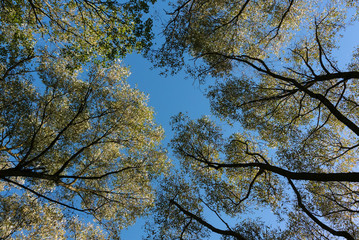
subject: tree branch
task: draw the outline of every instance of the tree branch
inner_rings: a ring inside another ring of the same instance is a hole
[[[241,240],[246,240],[246,238],[245,238],[240,234],[230,230],[222,230],[215,227],[196,215],[186,210],[174,200],[170,200],[170,203],[176,206],[181,212],[190,217],[209,229],[214,232],[222,235],[235,237],[236,239]]]
[[[338,231],[333,229],[321,221],[310,212],[303,203],[302,200],[301,196],[298,190],[290,179],[288,177],[288,181],[296,195],[298,203],[298,205],[307,215],[309,217],[317,224],[322,228],[327,231],[336,236],[340,236],[345,238],[349,240],[354,240],[354,236],[353,238],[348,232],[344,231]]]

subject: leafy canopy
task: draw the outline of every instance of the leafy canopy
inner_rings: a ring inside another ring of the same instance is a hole
[[[124,56],[134,50],[138,51],[147,50],[151,45],[152,35],[151,31],[152,23],[151,19],[144,20],[143,13],[147,13],[149,8],[148,4],[156,2],[152,0],[106,1],[89,1],[67,0],[61,1],[16,0],[12,1],[1,1],[1,9],[0,13],[1,21],[1,28],[0,40],[1,44],[0,55],[4,61],[16,62],[26,56],[40,54],[40,50],[54,51],[59,56],[69,56],[74,59],[71,68],[75,69],[82,63],[96,60],[102,62]]]
[[[130,1],[122,3],[111,1],[1,1],[0,20],[0,139],[0,239],[118,239],[120,230],[133,223],[138,216],[142,216],[153,204],[153,191],[150,182],[165,170],[166,154],[160,147],[160,142],[163,137],[163,130],[154,123],[153,110],[147,106],[147,96],[136,89],[131,88],[126,81],[129,71],[119,60],[113,60],[135,50],[145,50],[150,44],[151,36],[150,31],[151,21],[142,21],[141,15],[148,10],[147,1]]]
[[[170,19],[164,30],[166,41],[159,50],[151,53],[155,64],[175,73],[183,67],[199,81],[205,81],[210,77],[215,78],[216,83],[209,87],[207,95],[211,103],[213,114],[233,126],[241,126],[232,129],[233,133],[226,137],[219,126],[207,117],[196,120],[192,120],[181,114],[173,118],[174,135],[172,146],[182,165],[181,179],[169,176],[157,201],[155,224],[158,228],[149,232],[159,239],[206,239],[210,233],[220,234],[225,239],[359,239],[358,206],[358,143],[359,129],[358,108],[359,104],[358,93],[359,86],[358,49],[353,50],[353,61],[345,63],[338,51],[340,34],[351,25],[357,26],[358,4],[354,1],[307,1],[303,0],[263,1],[251,1],[187,0],[174,3]],[[258,209],[271,211],[271,223],[255,219]],[[211,211],[218,221],[205,217]],[[194,63],[187,62],[188,55],[195,59]],[[236,218],[228,222],[228,217]]]

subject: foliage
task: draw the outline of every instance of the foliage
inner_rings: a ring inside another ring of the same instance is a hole
[[[147,97],[137,89],[132,89],[126,81],[129,71],[119,60],[112,60],[134,50],[146,49],[150,44],[150,21],[142,22],[141,14],[148,9],[147,1],[129,1],[125,3],[110,1],[1,1],[0,20],[0,157],[0,239],[118,239],[120,230],[133,223],[138,216],[143,216],[153,204],[152,180],[164,172],[166,159],[164,150],[159,146],[164,131],[154,123],[153,110],[147,106]]]
[[[175,72],[185,66],[188,72],[201,81],[205,81],[210,76],[216,78],[216,84],[208,89],[208,95],[214,115],[239,128],[233,128],[234,133],[228,136],[208,117],[192,120],[181,114],[173,118],[175,136],[172,141],[172,148],[181,162],[184,186],[180,180],[169,177],[157,202],[155,223],[158,227],[150,232],[159,239],[205,239],[210,232],[219,234],[225,239],[359,239],[358,204],[358,174],[357,169],[359,125],[358,110],[358,83],[359,73],[356,50],[353,55],[353,61],[346,64],[341,61],[334,61],[335,55],[341,60],[340,52],[336,53],[341,33],[352,24],[357,24],[358,4],[354,1],[256,1],[183,0],[174,4],[170,19],[164,30],[166,41],[158,52],[153,52],[152,56],[156,65]],[[262,208],[272,212],[271,223],[260,223],[251,218]],[[205,218],[209,211],[217,217],[217,222]],[[236,218],[234,227],[223,216]],[[195,59],[194,65],[187,62],[188,54]]]
[[[77,68],[82,63],[96,60],[102,62],[124,56],[134,50],[139,51],[148,49],[151,44],[152,36],[151,30],[152,24],[152,19],[143,20],[143,13],[148,12],[148,3],[154,3],[155,0],[106,1],[70,0],[58,1],[52,0],[48,1],[36,0],[6,0],[0,2],[1,6],[0,14],[1,22],[0,41],[1,45],[0,54],[3,61],[10,63],[19,63],[24,57],[40,54],[39,50],[45,49],[54,51],[61,56],[71,56],[74,62],[70,68]]]

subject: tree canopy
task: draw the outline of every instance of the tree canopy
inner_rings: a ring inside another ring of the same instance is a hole
[[[354,49],[351,62],[343,62],[339,46],[341,34],[351,25],[358,26],[358,4],[354,1],[310,1],[300,0],[258,1],[182,0],[174,3],[170,18],[164,29],[165,42],[159,50],[150,55],[156,65],[175,73],[183,67],[199,81],[204,82],[210,77],[215,79],[215,84],[209,87],[207,94],[214,115],[232,126],[233,133],[228,137],[216,123],[207,116],[194,121],[181,113],[173,118],[174,137],[171,144],[176,155],[181,162],[181,171],[167,178],[157,199],[155,224],[157,229],[150,228],[149,233],[157,239],[206,239],[210,233],[220,234],[225,239],[359,239],[358,199],[359,175],[358,168],[359,104],[358,93],[359,85],[358,49]],[[272,213],[271,223],[265,222],[257,210],[265,209]],[[206,217],[209,211],[218,221]]]
[[[120,230],[132,224],[138,216],[142,216],[153,204],[152,180],[164,172],[166,160],[165,151],[159,146],[164,131],[154,123],[153,110],[147,106],[148,97],[136,89],[131,88],[126,81],[129,71],[118,58],[134,50],[146,50],[151,44],[151,21],[143,19],[142,14],[148,10],[148,4],[154,1],[130,1],[121,3],[114,1],[48,1],[27,0],[23,1],[1,1],[0,16],[0,164],[0,239],[118,239]]]
[[[351,62],[344,62],[340,50],[341,35],[351,26],[358,26],[359,3],[351,0],[226,0],[173,0],[169,19],[163,30],[165,41],[158,51],[148,51],[152,43],[152,20],[143,17],[153,0],[106,1],[72,0],[4,0],[0,5],[0,239],[119,239],[119,232],[152,209],[155,217],[148,225],[148,239],[208,239],[211,234],[219,234],[222,239],[359,239],[358,181],[359,89],[358,48],[353,50]],[[147,96],[125,82],[129,72],[120,59],[134,51],[145,53],[158,66],[174,74],[183,68],[200,83],[215,79],[206,92],[216,121],[207,116],[194,120],[181,113],[171,119],[174,135],[170,145],[181,165],[164,176],[155,196],[152,181],[167,170],[168,162],[160,143],[164,131],[154,123],[153,110],[147,106]]]
[[[143,14],[149,11],[149,3],[154,3],[154,0],[105,1],[87,1],[69,0],[59,1],[23,0],[17,1],[1,1],[1,48],[1,57],[10,60],[39,53],[39,50],[55,51],[59,55],[73,57],[75,62],[79,64],[89,61],[93,61],[94,56],[98,61],[113,60],[135,50],[139,51],[146,50],[151,45],[152,35],[151,31],[152,23],[151,19],[144,20]],[[78,66],[73,64],[72,68]]]

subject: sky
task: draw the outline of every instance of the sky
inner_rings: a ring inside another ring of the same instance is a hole
[[[165,148],[172,135],[171,128],[169,124],[171,117],[181,112],[185,113],[193,119],[196,119],[204,115],[211,115],[209,103],[208,99],[204,96],[206,87],[199,84],[195,79],[187,78],[185,73],[181,72],[175,75],[164,76],[160,75],[160,69],[153,69],[152,65],[149,61],[138,54],[131,54],[125,58],[123,62],[126,66],[130,67],[131,75],[128,79],[130,85],[139,89],[149,95],[149,106],[154,107],[156,123],[162,126],[165,131],[165,139],[163,143]],[[350,62],[351,54],[359,36],[358,26],[351,26],[344,33],[344,37],[341,41],[341,48],[336,51],[335,55],[340,57],[341,62]],[[123,231],[122,236],[123,240],[134,240],[141,239],[144,235],[143,225],[145,220],[140,218],[136,224]],[[152,9],[151,13],[156,15],[160,14],[161,18],[165,17],[164,9],[168,9],[166,1],[159,0]],[[161,25],[161,21],[157,18],[154,22],[155,42],[161,42],[161,37],[160,33]],[[219,235],[214,235],[212,239],[219,239]],[[170,152],[169,156],[175,162]]]
[[[170,129],[169,121],[171,116],[178,114],[180,112],[186,113],[193,118],[197,118],[201,116],[210,114],[209,102],[204,95],[206,87],[198,84],[195,80],[186,78],[186,74],[182,72],[173,76],[167,76],[167,77],[160,75],[160,69],[151,69],[151,63],[140,55],[136,54],[132,54],[124,59],[124,64],[129,65],[131,74],[128,80],[130,85],[139,89],[149,95],[149,106],[154,107],[156,122],[160,124],[165,130],[166,138],[166,142],[170,136],[170,131],[166,131]]]
[[[208,99],[204,96],[206,87],[200,84],[194,79],[187,78],[187,75],[182,71],[175,75],[162,76],[160,69],[153,69],[152,63],[141,55],[135,53],[127,56],[124,60],[123,63],[130,68],[131,76],[127,79],[130,85],[137,88],[149,96],[148,105],[154,108],[155,116],[155,121],[165,129],[165,138],[162,146],[167,147],[172,135],[171,127],[169,123],[172,116],[176,115],[180,112],[185,113],[193,119],[197,119],[204,115],[211,115],[209,103]],[[154,22],[155,42],[161,42],[161,22],[165,16],[164,9],[168,9],[166,1],[159,0],[151,10],[151,13],[157,16]],[[121,233],[124,240],[134,240],[141,239],[144,235],[143,225],[145,220],[140,218],[135,225],[131,226],[126,230]],[[157,19],[159,13],[162,20]],[[169,157],[174,160],[170,152]]]

